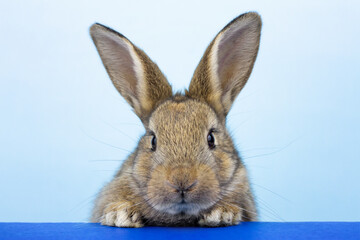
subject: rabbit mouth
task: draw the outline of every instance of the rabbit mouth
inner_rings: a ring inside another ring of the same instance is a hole
[[[199,214],[199,212],[212,206],[212,204],[207,204],[191,203],[183,201],[180,201],[182,202],[172,204],[162,205],[153,206],[156,210],[167,213],[173,215],[179,215],[177,214],[184,215],[190,215],[195,216]]]
[[[173,215],[179,214],[184,215],[197,215],[202,208],[197,204],[189,203],[182,201],[182,202],[175,204],[174,204],[167,208],[163,209],[163,211]]]

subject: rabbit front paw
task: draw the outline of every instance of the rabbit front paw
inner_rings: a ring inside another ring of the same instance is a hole
[[[209,227],[227,226],[232,225],[238,225],[241,219],[241,213],[240,208],[234,208],[236,207],[228,208],[218,207],[214,209],[213,209],[210,213],[204,214],[198,223],[200,226]]]
[[[126,201],[123,201],[114,203],[108,205],[104,211],[104,213],[101,220],[101,224],[104,225],[120,227],[132,227],[136,228],[144,226],[143,225],[141,219],[140,214],[137,212],[132,208],[133,204],[130,202]]]

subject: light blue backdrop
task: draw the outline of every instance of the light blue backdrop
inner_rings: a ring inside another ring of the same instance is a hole
[[[260,51],[250,80],[233,107],[228,119],[228,125],[249,169],[258,201],[261,219],[265,221],[360,221],[360,112],[360,60],[360,3],[354,1],[180,1],[61,1],[1,1],[0,6],[0,173],[0,221],[87,221],[94,195],[105,182],[109,180],[121,162],[136,145],[137,138],[144,132],[141,123],[112,85],[88,34],[89,25],[97,21],[118,30],[147,52],[161,67],[176,90],[184,89],[188,85],[193,72],[207,45],[219,30],[233,18],[246,11],[257,10],[263,17],[263,27]]]

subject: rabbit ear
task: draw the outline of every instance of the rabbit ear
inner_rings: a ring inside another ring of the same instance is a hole
[[[193,98],[205,101],[213,107],[218,114],[225,117],[229,111],[234,100],[244,86],[248,79],[252,70],[257,54],[259,46],[261,27],[261,18],[257,13],[251,12],[239,16],[222,29],[208,47],[195,72],[186,95]]]
[[[172,96],[172,89],[165,77],[154,62],[141,50],[131,43],[127,38],[111,29],[96,23],[91,26],[90,30],[90,34],[95,44],[104,65],[115,87],[131,106],[143,122],[146,119],[158,103]]]

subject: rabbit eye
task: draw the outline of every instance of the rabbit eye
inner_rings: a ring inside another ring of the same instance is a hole
[[[207,137],[208,145],[210,149],[214,149],[215,147],[215,138],[213,134],[213,130],[209,130],[211,131],[209,132]]]
[[[152,135],[151,146],[152,144],[151,150],[154,151],[156,150],[156,146],[157,140],[155,134]]]

